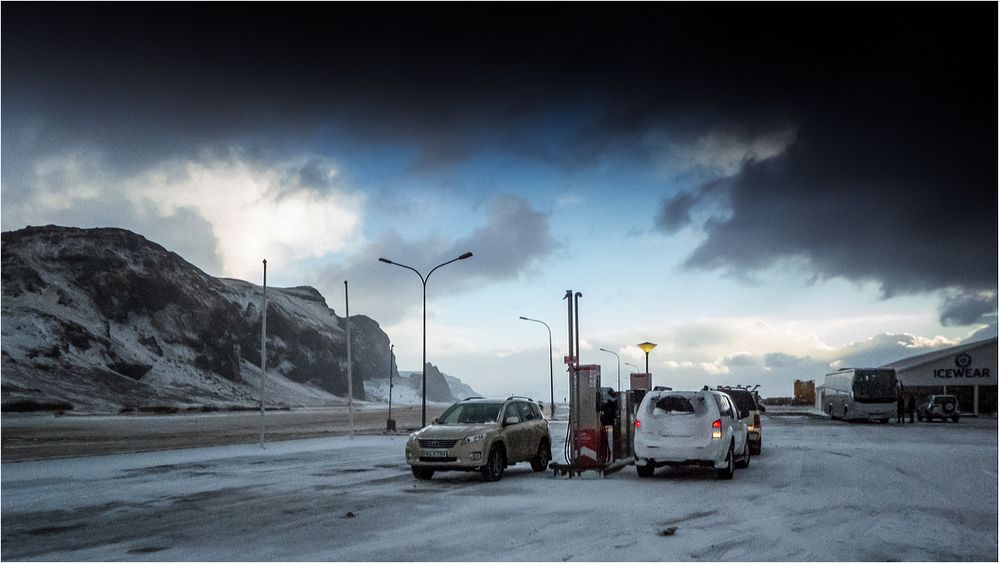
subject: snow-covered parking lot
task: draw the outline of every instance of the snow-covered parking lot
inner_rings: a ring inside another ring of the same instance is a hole
[[[572,479],[534,472],[525,463],[510,468],[499,483],[486,483],[475,473],[440,473],[427,483],[414,481],[402,457],[406,436],[334,437],[273,443],[264,448],[246,445],[2,464],[2,558],[8,560],[631,560],[997,560],[997,431],[995,418],[964,419],[958,424],[850,424],[800,416],[764,418],[764,452],[731,481],[715,481],[712,470],[660,469],[652,479],[638,479],[632,466],[604,478],[591,474]],[[564,434],[565,423],[551,424],[557,439]]]

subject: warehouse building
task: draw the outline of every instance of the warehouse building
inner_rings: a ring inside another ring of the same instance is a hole
[[[949,394],[957,397],[961,411],[966,414],[995,414],[997,410],[997,357],[999,353],[997,338],[993,338],[910,357],[882,366],[895,369],[905,395],[914,394],[919,398],[932,394]]]

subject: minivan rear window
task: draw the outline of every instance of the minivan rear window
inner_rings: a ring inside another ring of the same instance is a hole
[[[697,396],[693,397],[694,402],[682,395],[670,394],[661,397],[654,402],[654,407],[669,413],[693,413],[697,412],[697,407],[694,403],[703,403],[703,399]],[[702,399],[699,401],[696,399]]]

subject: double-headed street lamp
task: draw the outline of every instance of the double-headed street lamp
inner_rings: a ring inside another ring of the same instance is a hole
[[[467,252],[458,257],[438,265],[431,269],[429,273],[424,277],[419,271],[412,267],[389,260],[385,258],[377,258],[380,262],[401,267],[412,271],[418,275],[423,285],[423,358],[422,381],[422,420],[421,427],[426,427],[426,319],[426,286],[429,278],[435,270],[453,262],[466,259],[473,256],[472,252]]]
[[[621,389],[620,372],[620,366],[621,364],[619,355],[615,352],[604,348],[600,348],[600,351],[602,351],[613,354],[617,359],[617,390],[619,393]]]
[[[549,339],[549,349],[550,371],[550,390],[551,394],[550,399],[550,409],[551,417],[554,418],[554,400],[553,367],[553,363],[552,356],[553,352],[552,345],[552,337],[550,327],[544,322],[540,320],[520,316],[520,320],[535,322],[542,324],[548,329]]]

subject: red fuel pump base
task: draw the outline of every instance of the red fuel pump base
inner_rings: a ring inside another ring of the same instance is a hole
[[[605,477],[618,471],[630,465],[634,465],[634,457],[629,457],[615,460],[602,466],[597,466],[579,467],[569,463],[564,463],[550,462],[549,467],[553,472],[553,477],[566,476],[570,479],[581,476],[584,471],[595,471],[599,473],[601,477]]]

